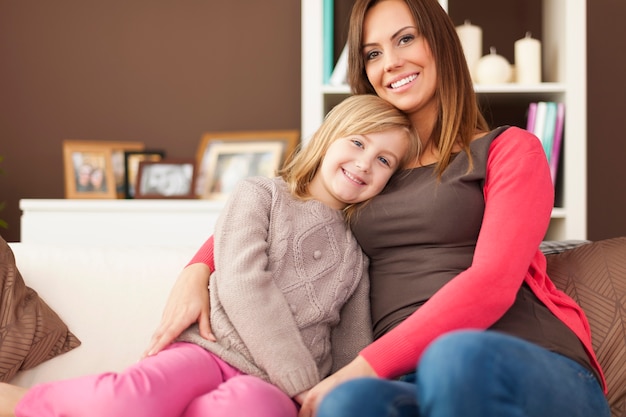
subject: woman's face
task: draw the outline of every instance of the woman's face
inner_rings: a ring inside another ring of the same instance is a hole
[[[385,0],[376,4],[366,13],[363,28],[363,44],[362,53],[367,77],[379,96],[412,116],[426,112],[436,115],[437,104],[435,98],[437,79],[436,65],[429,46],[418,30],[408,7],[403,0]]]

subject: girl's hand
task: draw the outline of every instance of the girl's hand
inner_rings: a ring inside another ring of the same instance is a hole
[[[373,369],[363,357],[358,356],[354,360],[333,374],[324,379],[315,386],[309,390],[302,404],[298,417],[311,417],[315,416],[318,406],[325,395],[338,385],[349,380],[361,377],[378,377]]]
[[[142,357],[150,356],[156,354],[169,344],[193,323],[198,322],[200,335],[208,340],[215,341],[215,338],[210,329],[210,306],[208,285],[210,276],[210,270],[208,266],[202,263],[196,263],[186,266],[180,273],[170,293],[159,325],[152,337],[149,345]]]

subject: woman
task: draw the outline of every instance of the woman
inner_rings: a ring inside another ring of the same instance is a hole
[[[452,22],[435,0],[356,0],[352,13],[349,36],[349,81],[355,94],[376,94],[407,113],[422,141],[422,155],[412,170],[394,176],[383,193],[369,202],[351,226],[370,261],[371,299],[375,341],[360,352],[356,359],[309,391],[299,415],[306,417],[353,416],[552,416],[609,416],[603,375],[592,348],[588,323],[580,307],[570,298],[556,289],[546,274],[546,259],[538,249],[549,224],[554,195],[547,162],[538,139],[522,129],[502,127],[491,131],[480,112],[462,50]],[[155,340],[156,349],[183,325],[174,305],[185,300],[193,286],[179,283],[174,292]],[[206,337],[210,337],[209,325],[197,303],[183,314],[184,320],[198,319]],[[211,242],[196,259],[209,263]]]

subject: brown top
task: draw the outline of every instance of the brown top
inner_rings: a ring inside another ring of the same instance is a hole
[[[432,165],[402,172],[393,177],[384,192],[375,199],[375,203],[364,207],[355,220],[353,230],[362,248],[370,258],[371,304],[375,338],[382,336],[409,316],[450,280],[471,266],[485,208],[483,189],[490,145],[502,130],[497,129],[471,143],[474,169],[467,174],[468,160],[464,153],[458,154],[438,184]],[[523,285],[518,292],[514,305],[491,328],[526,340],[571,358],[592,370],[589,359],[581,343],[572,331],[543,305],[527,286]]]

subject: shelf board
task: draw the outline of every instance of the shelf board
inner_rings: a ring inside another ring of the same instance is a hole
[[[518,84],[514,83],[498,84],[494,84],[490,85],[486,84],[475,84],[475,91],[480,94],[526,94],[549,93],[564,93],[566,90],[565,84],[561,83],[545,82],[547,83],[531,84]],[[322,88],[322,93],[327,94],[345,95],[351,93],[349,85],[332,86],[334,85],[324,85]]]

